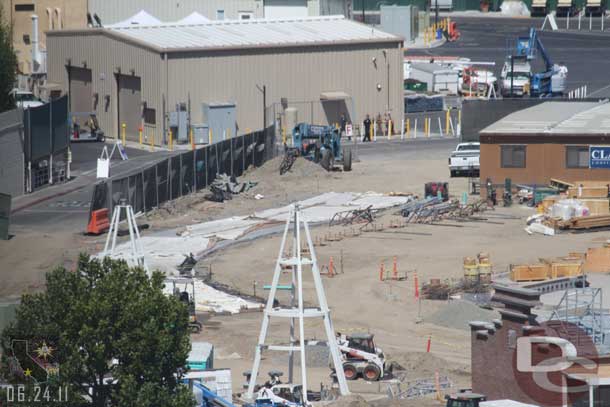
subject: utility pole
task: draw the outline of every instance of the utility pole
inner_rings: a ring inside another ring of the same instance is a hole
[[[439,12],[438,0],[435,0],[435,22],[436,26],[438,24]],[[436,36],[436,33],[435,34]]]

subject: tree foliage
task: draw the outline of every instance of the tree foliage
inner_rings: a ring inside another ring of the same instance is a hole
[[[69,387],[72,406],[84,403],[83,396],[90,392],[91,404],[97,406],[127,406],[140,407],[159,406],[180,407],[193,405],[192,395],[187,387],[179,384],[190,348],[187,309],[179,300],[162,292],[164,276],[156,271],[150,279],[142,268],[129,268],[125,262],[106,258],[100,261],[81,254],[76,272],[71,272],[60,266],[46,275],[46,292],[24,295],[16,313],[16,320],[2,333],[1,344],[5,355],[9,355],[11,340],[39,338],[57,344],[55,357],[60,366],[55,385]]]
[[[4,111],[13,109],[15,107],[13,97],[9,95],[15,84],[17,69],[17,58],[12,43],[12,39],[10,26],[4,23],[2,6],[0,4],[0,113]]]

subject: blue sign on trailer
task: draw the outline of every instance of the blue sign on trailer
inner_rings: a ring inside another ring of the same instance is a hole
[[[589,146],[589,168],[599,168],[610,169],[610,146]]]

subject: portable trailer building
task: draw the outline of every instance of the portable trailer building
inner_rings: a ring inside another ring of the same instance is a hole
[[[415,62],[410,64],[410,79],[415,79],[427,84],[427,88],[429,91],[442,92],[447,92],[453,94],[458,94],[458,72],[454,70],[432,63],[419,63]]]
[[[89,98],[102,128],[109,137],[120,135],[125,123],[127,139],[136,140],[139,128],[143,128],[143,138],[148,143],[162,144],[168,129],[167,118],[177,104],[185,103],[190,106],[190,123],[203,123],[202,107],[204,103],[235,103],[236,125],[240,132],[263,128],[263,98],[267,107],[282,100],[316,102],[318,125],[338,122],[337,112],[345,114],[354,123],[360,123],[366,114],[374,115],[388,111],[395,117],[403,116],[402,91],[403,38],[336,16],[275,20],[219,21],[197,24],[166,24],[151,26],[118,27],[55,31],[48,32],[48,51],[49,81],[57,84],[64,93],[72,93],[70,79],[77,70],[91,70],[90,93],[83,91],[83,95],[70,94],[72,98],[84,98],[82,109],[88,105]],[[267,126],[276,119],[267,115]],[[327,94],[340,95],[329,100]]]

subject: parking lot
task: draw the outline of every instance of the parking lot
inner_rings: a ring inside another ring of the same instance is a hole
[[[595,31],[601,28],[598,17],[591,32],[588,31],[588,21],[583,18],[581,31],[572,30],[568,32],[561,31],[551,32],[547,26],[546,30],[539,33],[547,52],[555,63],[563,62],[569,69],[567,84],[567,91],[586,85],[590,97],[602,98],[610,96],[610,79],[607,74],[610,70],[610,32]],[[469,58],[473,61],[484,62],[495,62],[494,72],[498,75],[510,52],[509,39],[513,40],[520,36],[527,36],[530,27],[541,28],[544,18],[456,17],[451,19],[456,21],[461,34],[460,40],[454,43],[448,43],[440,47],[426,50],[415,49],[409,50],[406,43],[407,55],[452,56]],[[560,29],[565,27],[565,18],[559,18],[557,22]],[[571,27],[576,29],[576,22],[571,18]],[[544,67],[533,65],[539,69]]]

